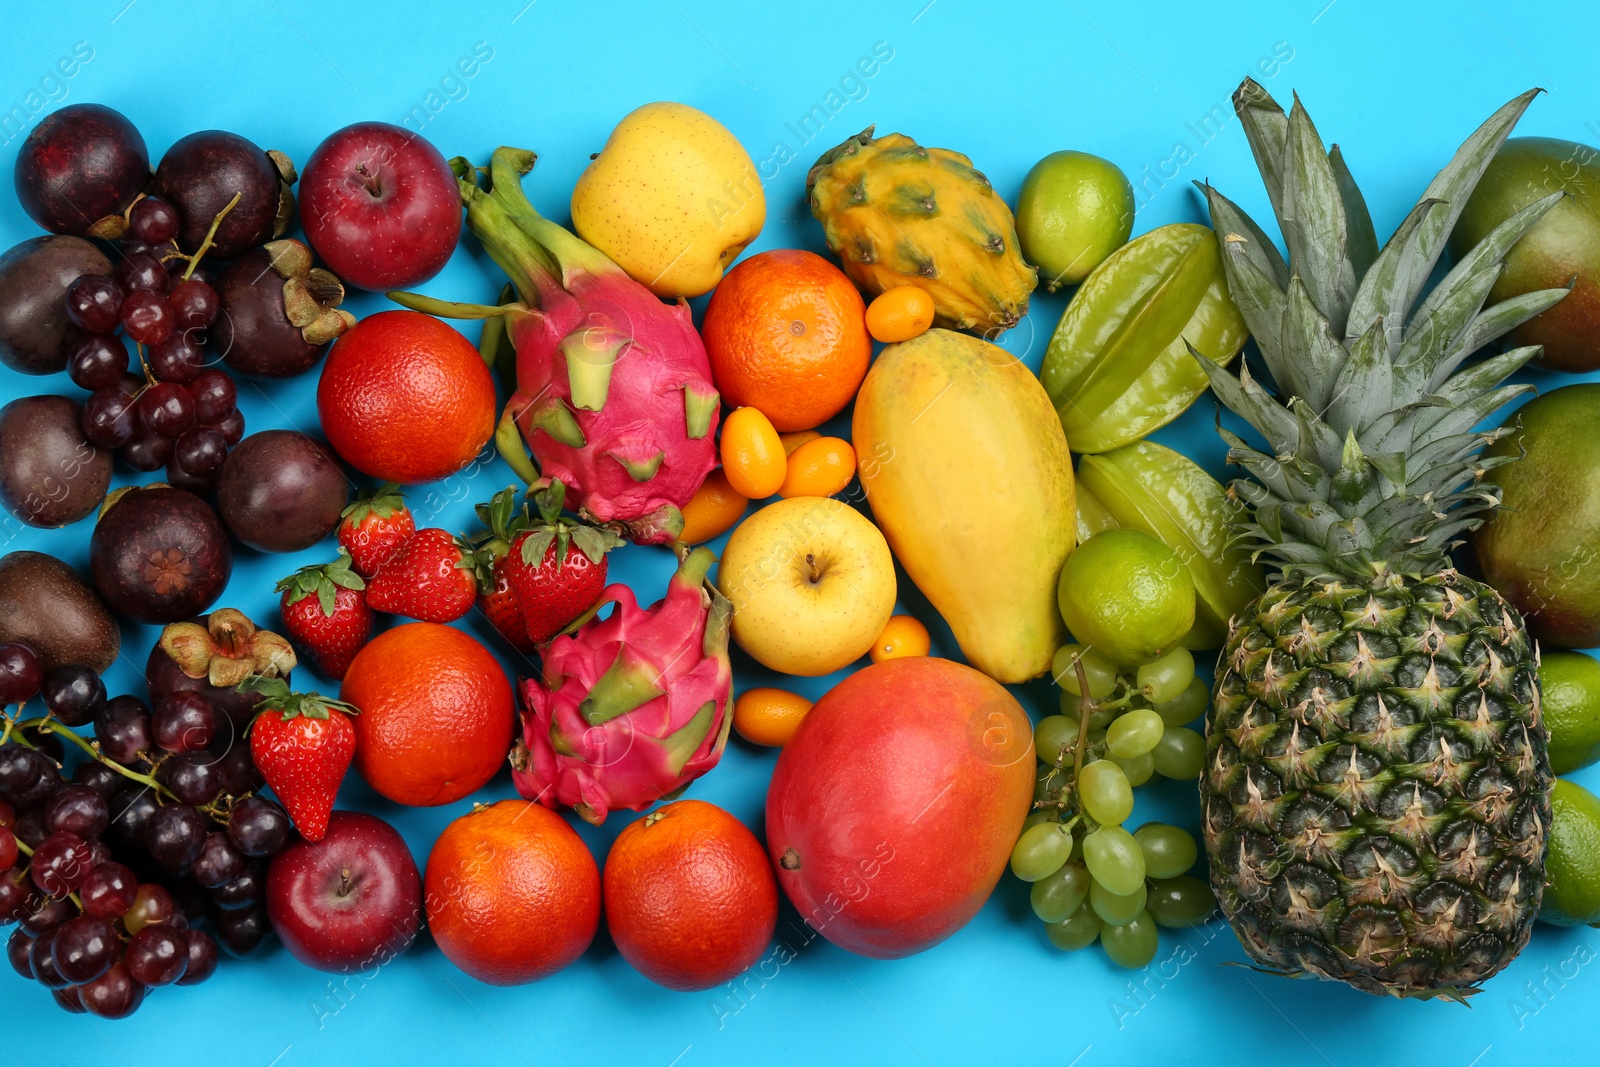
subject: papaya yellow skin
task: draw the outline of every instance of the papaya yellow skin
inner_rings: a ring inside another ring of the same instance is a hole
[[[1009,352],[977,337],[935,328],[911,340],[887,346],[870,369],[854,404],[853,433],[860,479],[877,522],[906,573],[947,621],[969,663],[1000,682],[1015,683],[1044,674],[1066,635],[1056,602],[1056,579],[1076,539],[1075,486],[1068,445],[1055,410],[1038,379]]]

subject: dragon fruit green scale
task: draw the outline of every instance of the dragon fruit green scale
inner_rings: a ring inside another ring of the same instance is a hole
[[[614,808],[641,810],[676,793],[717,764],[724,750],[732,720],[732,676],[728,650],[731,605],[706,578],[713,555],[703,547],[687,554],[661,602],[642,610],[627,585],[613,584],[604,589],[599,602],[615,604],[607,618],[591,618],[572,633],[556,637],[545,652],[543,678],[523,680],[523,738],[512,754],[513,778],[519,793],[548,807],[571,807],[585,820],[599,825]]]
[[[579,513],[599,523],[616,523],[637,543],[667,543],[683,528],[681,511],[716,463],[715,429],[721,407],[705,349],[686,303],[665,304],[598,250],[535,211],[521,188],[521,179],[533,166],[533,152],[503,147],[493,153],[487,190],[476,183],[478,172],[463,160],[453,161],[469,227],[512,280],[520,300],[499,306],[450,303],[412,294],[389,294],[404,306],[439,315],[472,318],[502,317],[516,353],[517,390],[506,406],[495,441],[507,459],[529,479],[561,480]],[[540,470],[526,471],[519,431]]]

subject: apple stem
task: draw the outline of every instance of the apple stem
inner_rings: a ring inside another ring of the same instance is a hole
[[[819,582],[821,576],[817,569],[815,558],[813,553],[807,553],[805,558],[810,572],[810,582],[814,585]]]
[[[348,868],[342,868],[340,874],[340,884],[337,892],[340,897],[348,896],[353,888],[350,872]]]
[[[356,172],[360,177],[361,183],[367,193],[375,199],[380,198],[381,190],[378,181],[378,175],[374,172],[369,171],[366,162],[361,162],[356,165]]]

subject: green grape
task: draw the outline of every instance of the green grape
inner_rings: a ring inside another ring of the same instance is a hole
[[[1210,886],[1203,880],[1187,875],[1171,878],[1154,880],[1148,894],[1147,909],[1155,922],[1164,927],[1179,929],[1203,924],[1216,911],[1216,901]]]
[[[1091,908],[1078,907],[1065,921],[1046,925],[1045,929],[1046,935],[1052,944],[1065,951],[1074,951],[1084,948],[1093,943],[1102,932],[1103,923]]]
[[[1081,802],[1088,815],[1098,823],[1113,826],[1126,820],[1132,811],[1133,799],[1130,783],[1122,768],[1110,760],[1098,760],[1085,765],[1082,769],[1078,784]]]
[[[1210,702],[1210,690],[1200,678],[1191,677],[1187,688],[1176,698],[1156,705],[1155,710],[1168,726],[1183,726],[1191,722],[1202,713]]]
[[[1187,872],[1196,862],[1198,851],[1194,838],[1181,828],[1157,822],[1143,824],[1133,835],[1142,852],[1147,876],[1151,878],[1174,878]]]
[[[1137,668],[1135,684],[1144,696],[1154,704],[1175,700],[1185,693],[1191,681],[1195,680],[1194,663],[1192,655],[1185,647],[1179,646],[1163,656]]]
[[[1054,808],[1034,810],[1025,818],[1022,828],[1023,832],[1040,823],[1053,820],[1057,814]]]
[[[1068,644],[1057,650],[1052,662],[1052,675],[1057,685],[1075,697],[1082,698],[1074,662],[1081,662],[1088,682],[1090,699],[1101,700],[1110,695],[1115,688],[1117,677],[1116,667],[1092,650],[1077,644]]]
[[[1200,776],[1205,756],[1205,740],[1200,734],[1188,728],[1168,725],[1152,752],[1156,771],[1166,777],[1178,780],[1194,780]]]
[[[1149,752],[1132,757],[1123,757],[1113,754],[1109,755],[1109,760],[1121,768],[1131,787],[1142,786],[1149,781],[1154,773],[1154,758]]]
[[[1085,863],[1090,874],[1110,892],[1124,895],[1133,894],[1145,879],[1144,857],[1138,844],[1127,830],[1120,826],[1106,825],[1088,835],[1083,845]]]
[[[1063,832],[1059,823],[1042,822],[1024,831],[1016,843],[1011,858],[1011,869],[1018,878],[1030,882],[1036,882],[1056,872],[1068,861],[1072,847],[1071,834]]]
[[[1046,923],[1057,923],[1066,919],[1081,906],[1089,890],[1090,877],[1085,866],[1079,862],[1069,862],[1052,874],[1032,884],[1030,901],[1037,918]]]
[[[1124,925],[1132,921],[1145,910],[1147,894],[1146,884],[1141,880],[1133,894],[1124,895],[1113,894],[1097,881],[1092,881],[1088,896],[1091,907],[1104,923],[1110,926]]]
[[[1096,707],[1090,714],[1089,718],[1090,734],[1093,739],[1096,734],[1103,735],[1105,731],[1117,717],[1121,709],[1114,707]]]
[[[1150,709],[1139,708],[1127,712],[1116,719],[1107,730],[1106,739],[1109,750],[1114,757],[1131,758],[1151,752],[1163,736],[1164,724],[1159,714]]]
[[[1159,943],[1157,926],[1148,913],[1142,913],[1131,922],[1118,926],[1103,926],[1101,933],[1101,942],[1107,956],[1115,963],[1125,968],[1136,969],[1148,965],[1155,957]]]
[[[1034,741],[1036,753],[1039,760],[1047,764],[1052,764],[1060,757],[1062,746],[1067,746],[1070,754],[1070,748],[1076,741],[1080,723],[1076,718],[1063,715],[1052,715],[1041,719],[1034,731]]]

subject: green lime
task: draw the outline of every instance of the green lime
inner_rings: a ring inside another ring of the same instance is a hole
[[[1093,269],[1130,238],[1135,211],[1133,189],[1123,172],[1113,163],[1096,155],[1075,151],[1057,151],[1041,159],[1026,175],[1014,217],[1024,259],[1038,267],[1047,291],[1081,282]]]
[[[1188,570],[1173,551],[1156,538],[1134,528],[1113,528],[1092,536],[1069,555],[1059,576],[1058,601],[1062,616],[1074,637],[1104,658],[1124,667],[1135,667],[1155,659],[1176,647],[1193,624],[1197,596]]]
[[[1558,774],[1570,773],[1600,760],[1600,663],[1586,653],[1567,651],[1554,651],[1543,654],[1539,670],[1544,720],[1549,731],[1549,754],[1552,770]]]
[[[1551,797],[1552,815],[1545,875],[1547,883],[1539,916],[1542,920],[1556,925],[1573,926],[1600,922],[1600,798],[1575,783],[1557,778]]]

